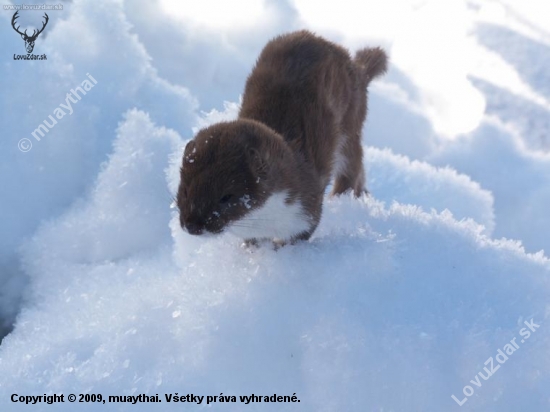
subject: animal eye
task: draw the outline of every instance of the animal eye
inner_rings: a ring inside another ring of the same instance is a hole
[[[227,194],[225,195],[221,198],[219,202],[223,204],[223,203],[227,203],[233,196],[232,194]]]

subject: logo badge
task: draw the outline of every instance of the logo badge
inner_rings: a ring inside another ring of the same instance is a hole
[[[19,16],[17,10],[12,18],[12,21],[11,21],[13,29],[19,34],[20,34],[25,43],[25,47],[28,54],[32,53],[34,49],[36,38],[42,33],[46,26],[49,20],[47,13],[44,14],[44,21],[41,29],[37,30],[35,29],[32,35],[28,35],[26,29],[23,33],[19,30],[20,26],[18,25],[16,28],[17,21],[16,21]]]

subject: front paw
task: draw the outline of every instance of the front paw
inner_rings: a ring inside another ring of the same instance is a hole
[[[241,248],[246,249],[252,250],[260,248],[259,247],[259,243],[257,239],[251,238],[253,239],[245,239],[241,245]]]

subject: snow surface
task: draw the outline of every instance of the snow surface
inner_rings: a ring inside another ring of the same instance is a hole
[[[0,410],[174,410],[178,409],[345,411],[547,411],[550,404],[549,260],[541,249],[550,250],[548,207],[550,203],[550,80],[550,12],[546,1],[489,0],[342,1],[322,7],[310,0],[268,1],[248,14],[225,9],[210,0],[186,13],[191,4],[170,1],[74,0],[61,12],[51,12],[47,35],[37,41],[35,50],[47,53],[48,63],[6,60],[0,68],[1,103],[0,178],[0,330],[11,331],[0,344]],[[365,161],[372,198],[327,198],[321,223],[310,242],[278,250],[247,250],[230,234],[212,238],[190,237],[180,230],[176,211],[169,208],[177,186],[182,147],[198,128],[236,115],[244,81],[262,45],[275,34],[307,26],[353,49],[368,44],[382,44],[390,51],[392,64],[388,76],[372,85],[368,122],[364,131]],[[131,405],[58,404],[19,405],[9,401],[10,394],[95,393],[111,396],[166,393],[210,395],[297,394],[300,404]],[[88,74],[99,82],[39,143],[29,135]],[[471,383],[488,358],[497,354],[532,319],[541,326],[480,388]],[[21,53],[23,43],[10,26],[11,12],[0,11],[0,37],[6,54]],[[471,385],[475,392],[461,408],[451,397],[463,398],[463,386]],[[33,148],[25,154],[17,149],[19,139],[32,138]]]

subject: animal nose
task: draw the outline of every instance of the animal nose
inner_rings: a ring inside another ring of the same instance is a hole
[[[187,222],[185,226],[189,234],[194,235],[198,235],[202,234],[203,230],[203,226],[200,224],[192,222]]]

